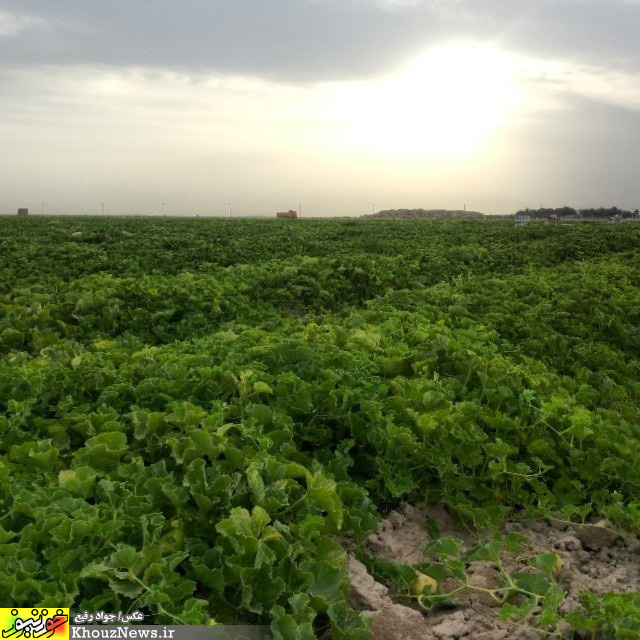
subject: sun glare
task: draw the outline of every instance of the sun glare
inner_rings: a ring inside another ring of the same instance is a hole
[[[513,64],[507,56],[486,47],[467,45],[451,45],[430,51],[418,57],[396,74],[383,80],[349,87],[344,98],[342,137],[348,147],[380,153],[395,154],[414,157],[448,157],[462,155],[481,150],[491,150],[492,135],[507,122],[510,114],[520,99]]]

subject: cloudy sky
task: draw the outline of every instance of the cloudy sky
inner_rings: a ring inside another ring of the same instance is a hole
[[[230,202],[233,214],[271,215],[276,209],[303,207],[303,215],[356,215],[387,207],[466,208],[504,214],[525,206],[640,206],[640,0],[155,0],[0,0],[0,212],[14,213],[18,205],[49,213],[100,213],[104,201],[106,213],[160,213],[175,214],[226,215]]]

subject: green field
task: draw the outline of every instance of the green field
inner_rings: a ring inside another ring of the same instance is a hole
[[[0,219],[0,605],[5,606],[67,606],[82,610],[141,610],[157,623],[277,623],[283,638],[367,638],[367,622],[348,605],[345,559],[377,525],[381,517],[402,502],[445,504],[470,527],[498,526],[504,519],[540,518],[554,513],[572,521],[606,517],[617,529],[640,532],[640,224],[584,224],[516,229],[511,222],[426,221],[5,218]],[[620,604],[615,615],[594,606],[593,627],[606,634],[635,616],[640,630],[640,602]]]

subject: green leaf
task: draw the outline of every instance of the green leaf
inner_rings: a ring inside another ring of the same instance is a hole
[[[125,596],[125,597],[134,599],[144,592],[144,587],[133,581],[110,579],[108,581],[109,587],[114,593]]]
[[[499,541],[490,541],[492,542],[483,543],[475,546],[465,554],[465,559],[467,562],[482,561],[488,561],[496,563],[500,562],[500,557],[502,546]]]
[[[529,559],[529,564],[534,567],[544,572],[547,576],[551,577],[555,573],[557,560],[557,555],[553,553],[545,553],[536,555]]]
[[[500,614],[503,619],[514,621],[526,621],[537,603],[536,599],[532,597],[527,597],[521,604],[517,605],[510,603],[504,603],[501,607]]]
[[[250,491],[256,504],[260,505],[264,502],[265,494],[265,485],[259,472],[255,469],[250,469],[247,473],[247,479]]]
[[[336,532],[341,531],[344,515],[342,502],[337,492],[336,483],[332,480],[321,473],[315,473],[309,483],[304,502],[315,511],[319,511],[326,514],[329,531]]]
[[[74,455],[74,467],[88,466],[100,470],[107,470],[115,468],[124,454],[127,450],[127,440],[126,435],[120,432],[106,432],[89,439],[83,448],[79,449]]]
[[[552,588],[552,583],[538,573],[519,573],[512,577],[516,587],[526,592],[539,596],[543,596]]]
[[[557,585],[553,585],[546,593],[542,602],[542,611],[537,617],[536,621],[539,626],[545,628],[554,628],[562,621],[562,617],[558,614],[558,609],[564,600],[566,595],[562,588]]]
[[[308,592],[311,596],[319,601],[320,610],[326,611],[330,604],[338,603],[344,599],[347,586],[347,576],[345,570],[334,566],[326,561],[321,561],[309,566],[313,576],[313,582]]]
[[[73,494],[85,499],[91,495],[97,475],[93,468],[85,466],[80,466],[75,469],[61,470],[58,475],[58,481],[61,487]]]
[[[332,637],[336,640],[368,640],[371,635],[371,620],[360,613],[355,611],[344,601],[340,601],[330,605],[328,611],[331,622]]]
[[[242,588],[242,606],[255,613],[260,614],[270,610],[275,605],[279,597],[286,591],[286,585],[282,578],[274,576],[270,565],[265,565],[258,568],[243,568],[240,575]]]
[[[427,555],[437,555],[443,560],[451,558],[459,559],[461,557],[462,541],[461,539],[448,536],[439,538],[431,542],[425,547],[424,552]]]

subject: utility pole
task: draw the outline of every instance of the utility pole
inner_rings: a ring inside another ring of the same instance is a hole
[[[164,218],[165,216],[165,204],[163,201],[162,206],[162,214]]]
[[[105,208],[105,203],[101,203],[101,212],[102,216],[104,216]]]
[[[302,205],[300,202],[299,207],[299,214],[298,212],[299,217],[302,217]]]
[[[42,203],[42,215],[45,215],[45,204],[47,203],[43,202]]]
[[[228,215],[230,219],[232,216],[232,207],[231,203],[228,203]]]
[[[466,204],[463,205],[463,210],[466,211]]]

